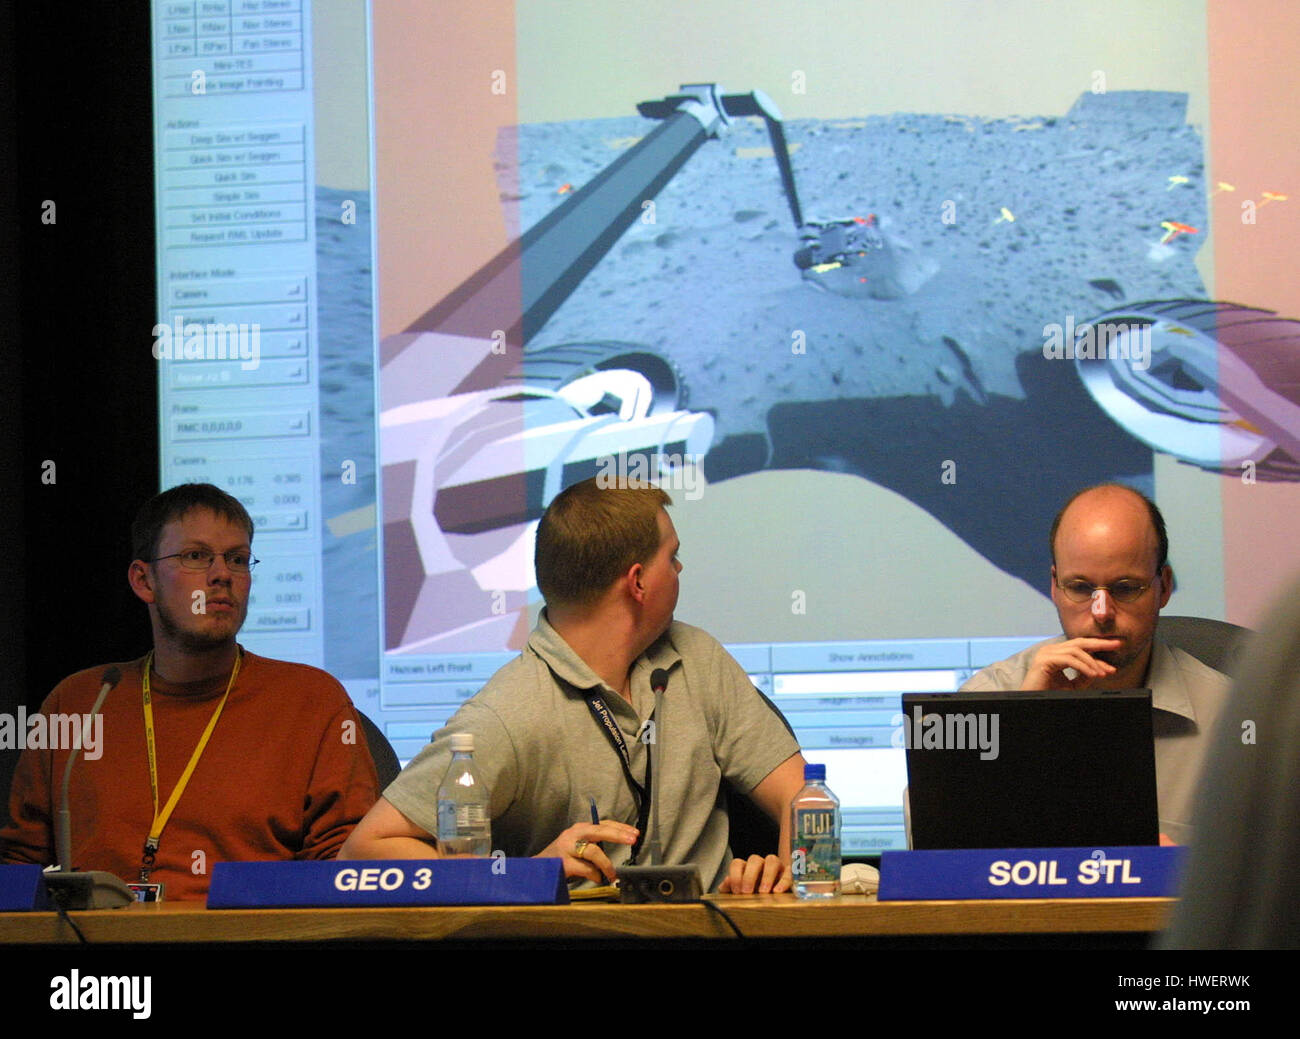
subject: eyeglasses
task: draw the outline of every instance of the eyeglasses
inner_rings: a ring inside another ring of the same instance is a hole
[[[1058,580],[1057,585],[1068,599],[1076,603],[1083,603],[1089,601],[1097,590],[1105,589],[1116,602],[1127,604],[1137,601],[1154,583],[1154,577],[1152,581],[1144,583],[1129,579],[1123,579],[1111,585],[1095,585],[1079,579],[1071,580],[1063,583]]]
[[[156,558],[147,561],[155,563],[164,559],[177,558],[183,568],[195,571],[205,571],[210,568],[217,554],[207,549],[192,549]],[[254,558],[248,550],[238,549],[221,554],[228,568],[234,572],[249,572],[260,560]]]

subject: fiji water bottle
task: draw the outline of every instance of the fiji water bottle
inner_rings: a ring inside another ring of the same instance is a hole
[[[489,792],[474,767],[472,758],[474,738],[471,733],[454,733],[451,737],[453,757],[437,794],[438,818],[438,848],[442,855],[469,855],[485,857],[491,853],[490,810]]]
[[[840,816],[839,801],[825,785],[825,766],[820,764],[805,764],[805,785],[792,802],[792,837],[791,860],[795,894],[802,899],[830,898],[838,895],[841,864]]]

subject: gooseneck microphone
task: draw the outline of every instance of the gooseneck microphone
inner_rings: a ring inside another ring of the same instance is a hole
[[[93,723],[107,695],[120,682],[121,672],[116,666],[109,666],[101,677],[101,688],[90,713],[77,735],[76,744],[66,763],[63,778],[55,839],[57,856],[60,872],[72,872],[71,825],[69,802],[70,775],[76,760],[81,753],[85,728]]]
[[[663,693],[668,687],[668,672],[657,666],[650,674],[650,688],[654,690],[654,739],[650,744],[657,749],[663,750]],[[643,850],[641,862],[643,866],[658,866],[664,855],[659,847],[659,798],[655,796],[654,782],[650,788],[650,835]],[[663,757],[660,753],[659,764],[663,768]]]
[[[698,868],[693,864],[667,866],[662,864],[658,806],[667,774],[664,735],[662,701],[669,679],[667,669],[657,668],[651,673],[650,684],[655,696],[654,727],[648,752],[648,762],[653,768],[649,785],[651,802],[648,838],[643,846],[641,865],[619,867],[620,901],[628,903],[663,902],[694,902],[700,900],[702,888]]]
[[[55,840],[59,869],[45,874],[44,879],[51,901],[60,909],[116,908],[133,902],[135,897],[120,877],[105,871],[73,872],[72,865],[71,820],[69,805],[70,777],[74,764],[81,752],[86,727],[92,725],[108,694],[121,680],[120,668],[110,665],[101,676],[101,688],[90,713],[86,718],[65,767],[56,824]]]
[[[643,852],[642,864],[647,866],[659,865],[662,858],[658,810],[659,799],[656,795],[653,780],[650,792],[651,803],[650,835],[646,842]],[[668,671],[662,668],[653,671],[649,680],[655,696],[654,723],[652,747],[663,749],[663,725],[662,696],[666,689],[669,679]],[[660,754],[660,768],[664,759]]]

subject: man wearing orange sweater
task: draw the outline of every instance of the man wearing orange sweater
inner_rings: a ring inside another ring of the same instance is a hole
[[[256,656],[239,647],[235,638],[246,616],[251,580],[253,523],[239,501],[208,484],[186,484],[167,491],[146,502],[132,527],[133,553],[127,579],[136,595],[149,606],[154,647],[143,659],[117,665],[120,675],[93,724],[86,724],[107,669],[82,670],[61,682],[41,706],[46,739],[29,739],[15,772],[10,799],[11,824],[0,831],[0,861],[49,864],[56,860],[54,830],[64,771],[71,749],[53,720],[81,716],[83,753],[72,770],[69,791],[73,867],[111,871],[129,883],[160,885],[167,900],[204,898],[212,865],[219,861],[331,858],[377,797],[377,778],[356,712],[339,682],[316,668]]]

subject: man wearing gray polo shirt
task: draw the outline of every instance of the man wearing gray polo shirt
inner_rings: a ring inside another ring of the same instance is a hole
[[[803,759],[793,735],[722,646],[704,631],[672,620],[678,594],[678,538],[664,506],[672,502],[661,489],[645,486],[602,487],[593,478],[558,494],[539,523],[535,557],[538,585],[547,604],[520,657],[503,667],[448,723],[394,781],[346,842],[339,858],[436,858],[436,791],[450,762],[452,733],[473,733],[475,765],[490,791],[493,846],[512,856],[559,857],[568,877],[609,882],[644,840],[651,802],[657,809],[662,864],[696,864],[709,890],[778,892],[789,888],[789,804],[803,784]],[[781,841],[774,854],[731,860],[721,790],[723,778],[742,789],[780,825]],[[657,714],[650,676],[662,669],[668,675]],[[601,721],[602,713],[617,724],[618,736]],[[598,806],[601,822],[591,822],[591,800]]]
[[[1050,533],[1053,560],[1051,593],[1064,634],[983,669],[962,687],[963,691],[1068,689],[1072,688],[1121,689],[1150,688],[1152,696],[1157,789],[1161,834],[1179,844],[1190,839],[1192,802],[1216,720],[1228,695],[1229,679],[1188,654],[1161,641],[1157,635],[1158,614],[1171,597],[1173,574],[1167,561],[1168,543],[1164,520],[1155,504],[1126,486],[1109,484],[1084,490],[1073,497],[1059,513]]]

